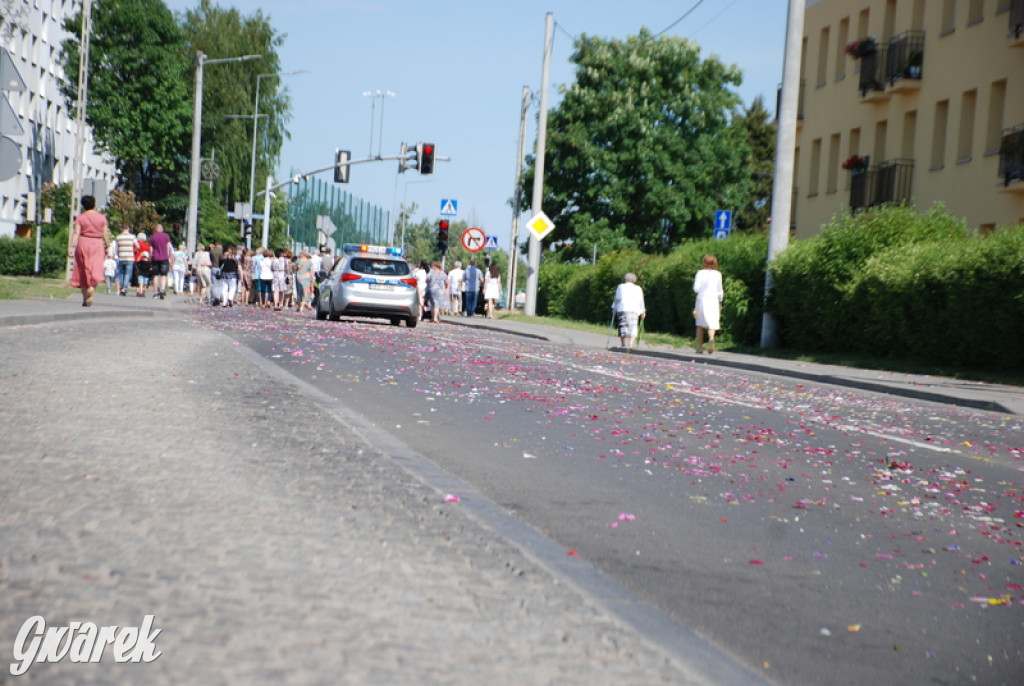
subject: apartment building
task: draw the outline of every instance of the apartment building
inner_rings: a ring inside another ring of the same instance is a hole
[[[939,200],[970,226],[985,232],[997,226],[1024,222],[1024,0],[807,0],[802,51],[802,78],[794,182],[794,229],[796,238],[809,237],[845,207],[857,209],[888,202],[911,200],[923,211]]]
[[[0,47],[6,51],[6,56],[0,56],[18,75],[14,82],[2,84],[0,108],[5,108],[0,120],[4,129],[0,134],[0,169],[6,172],[0,180],[0,235],[12,235],[25,221],[25,194],[30,191],[39,192],[46,182],[65,183],[74,180],[77,122],[58,90],[58,84],[64,76],[59,62],[62,41],[67,37],[61,26],[66,18],[78,13],[82,6],[82,0],[25,0],[12,3],[12,16],[3,18],[9,31],[0,36]],[[108,189],[114,185],[117,171],[109,157],[95,153],[91,131],[86,131],[83,179],[105,181]],[[77,72],[70,78],[77,80]]]

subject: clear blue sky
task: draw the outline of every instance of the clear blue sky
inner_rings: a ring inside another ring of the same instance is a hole
[[[787,0],[633,0],[629,2],[598,0],[522,0],[499,2],[460,0],[221,0],[220,6],[237,8],[245,16],[261,9],[285,40],[279,51],[282,71],[307,69],[311,72],[283,78],[292,98],[293,115],[278,171],[279,179],[332,164],[335,148],[351,150],[356,160],[372,154],[397,155],[401,142],[435,141],[439,156],[451,156],[452,162],[437,162],[434,176],[421,176],[412,169],[398,176],[396,161],[353,166],[348,191],[391,212],[402,203],[419,205],[413,219],[437,218],[442,198],[458,200],[458,218],[498,236],[501,249],[507,249],[513,215],[507,201],[513,193],[522,86],[540,89],[545,17],[551,11],[556,23],[551,65],[551,107],[557,103],[556,85],[573,82],[572,37],[579,35],[624,38],[644,27],[658,34],[692,10],[689,15],[666,32],[696,40],[704,55],[712,54],[743,69],[744,80],[739,92],[745,104],[760,94],[769,110],[774,111],[776,87],[781,82]],[[526,146],[531,151],[536,137],[536,102],[528,118]],[[196,6],[195,0],[165,0],[177,13]],[[396,93],[384,100],[363,96],[366,90]],[[231,69],[228,63],[211,69]],[[383,136],[380,140],[383,101]]]

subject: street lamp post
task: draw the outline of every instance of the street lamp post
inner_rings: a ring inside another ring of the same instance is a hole
[[[246,61],[261,58],[263,55],[248,55],[232,58],[208,60],[203,52],[197,50],[193,123],[193,130],[190,171],[189,204],[187,222],[187,249],[190,254],[195,251],[197,234],[200,162],[203,79],[204,66],[221,63]]]
[[[395,97],[395,93],[389,90],[382,91],[378,90],[376,91],[367,91],[363,92],[363,97],[372,97],[371,112],[371,131],[369,157],[373,157],[372,152],[372,146],[374,130],[374,113],[376,100],[379,98],[381,102],[380,125],[378,155],[380,159],[382,152],[383,115],[384,113],[384,98],[389,97]]]
[[[255,182],[257,139],[257,130],[259,119],[259,105],[260,83],[263,78],[287,76],[306,73],[310,70],[299,70],[290,72],[282,72],[261,74],[257,75],[254,103],[250,184],[249,193],[249,205],[251,213],[255,199]],[[264,219],[261,244],[265,249],[268,245],[269,235],[269,223]],[[251,242],[247,247],[251,247]]]

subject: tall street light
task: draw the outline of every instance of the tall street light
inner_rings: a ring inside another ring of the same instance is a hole
[[[395,93],[389,90],[382,91],[379,90],[375,91],[367,91],[363,92],[363,97],[372,97],[371,114],[371,131],[369,157],[373,157],[372,148],[374,129],[374,113],[376,101],[379,97],[381,101],[380,126],[378,154],[378,159],[381,155],[382,149],[383,117],[384,111],[384,98],[389,97],[396,97]]]
[[[260,83],[263,78],[287,76],[308,73],[310,70],[298,70],[289,72],[266,73],[257,75],[253,119],[252,147],[249,201],[250,214],[252,214],[255,197],[255,182],[257,139],[257,130],[259,119],[259,105]],[[267,248],[269,237],[268,222],[264,219],[263,233],[261,243],[262,247]]]
[[[263,55],[246,55],[241,57],[207,60],[204,53],[197,51],[192,142],[190,174],[189,203],[187,222],[187,249],[190,254],[195,251],[197,234],[199,189],[201,135],[203,80],[204,66],[221,63],[244,61],[263,58]]]

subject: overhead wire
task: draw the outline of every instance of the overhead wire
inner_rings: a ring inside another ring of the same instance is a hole
[[[657,38],[673,28],[687,17],[699,7],[705,0],[698,0],[699,1],[685,13],[662,31],[652,36],[652,38]]]
[[[690,38],[693,38],[694,36],[716,20],[738,2],[738,0],[733,0],[710,19],[690,34]]]

